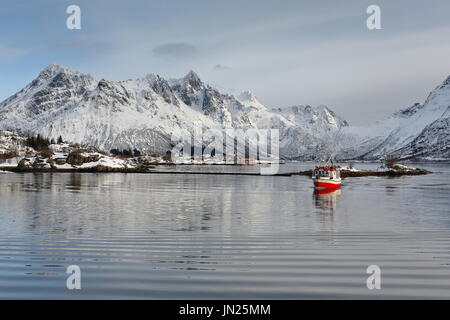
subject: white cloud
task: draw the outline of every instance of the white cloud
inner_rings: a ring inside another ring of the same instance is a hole
[[[156,55],[163,56],[169,56],[175,58],[187,58],[191,57],[195,54],[197,50],[193,45],[186,43],[181,42],[179,43],[167,43],[156,47],[152,50]]]
[[[213,70],[220,71],[227,70],[231,70],[232,68],[228,66],[220,64],[216,64],[213,68]]]

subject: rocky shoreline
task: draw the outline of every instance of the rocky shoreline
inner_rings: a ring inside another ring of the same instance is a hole
[[[149,168],[121,168],[101,167],[101,166],[90,168],[74,168],[70,169],[66,168],[40,168],[42,169],[34,168],[23,168],[23,169],[16,167],[1,167],[0,165],[0,170],[5,171],[19,173],[149,173]]]
[[[158,174],[182,174],[205,175],[234,175],[257,176],[266,176],[256,172],[214,172],[186,171],[154,170],[159,166],[155,165],[153,166],[145,166],[129,168],[116,168],[103,166],[99,166],[86,168],[37,168],[2,167],[0,165],[0,170],[19,173],[101,173],[135,173]],[[394,169],[390,170],[377,171],[363,170],[341,170],[341,176],[343,179],[347,178],[372,176],[381,177],[390,177],[411,176],[426,175],[432,173],[432,172],[425,169],[415,168],[407,168],[409,169],[397,170]],[[307,171],[291,172],[274,174],[273,176],[312,176],[312,170],[305,170]],[[204,165],[191,165],[194,166],[206,166]],[[168,165],[172,167],[177,165]]]
[[[365,170],[361,171],[341,170],[341,178],[360,177],[374,176],[381,177],[390,177],[409,176],[426,175],[432,173],[432,172],[424,169],[414,168],[414,170],[398,170],[376,171],[371,171]],[[294,172],[290,175],[311,176],[312,174],[312,170],[306,170],[308,171]]]
[[[57,142],[50,141],[39,136],[35,137],[28,137],[12,132],[2,131],[0,135],[0,171],[47,173],[115,173],[180,174],[239,175],[264,176],[258,172],[214,172],[183,170],[171,170],[174,166],[193,167],[203,167],[223,165],[230,166],[252,166],[269,164],[269,162],[258,161],[244,158],[237,162],[227,158],[220,162],[214,162],[212,158],[198,159],[173,159],[167,155],[133,155],[132,151],[119,154],[111,154],[93,147],[62,142],[62,138]],[[385,176],[389,177],[423,175],[432,173],[424,169],[413,168],[397,163],[395,159],[389,157],[381,167],[376,170],[360,170],[353,168],[353,164],[340,167],[342,178],[372,176]],[[312,170],[278,173],[273,176],[312,176]]]

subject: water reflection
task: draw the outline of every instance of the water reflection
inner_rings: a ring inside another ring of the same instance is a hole
[[[332,217],[337,206],[338,200],[341,195],[341,189],[323,189],[321,190],[314,190],[313,197],[313,201],[315,206],[323,216],[327,216]]]
[[[288,192],[288,185],[279,178],[263,178],[253,177],[244,179],[234,176],[154,175],[122,174],[92,174],[70,173],[66,174],[10,174],[0,184],[3,218],[15,228],[1,224],[0,229],[14,234],[57,235],[73,236],[107,234],[168,232],[216,232],[229,234],[242,232],[246,233],[270,231],[275,227],[284,229],[286,225],[292,228],[296,225],[279,219],[278,211],[296,214],[292,209],[301,206],[302,198]],[[7,211],[11,219],[7,219]]]
[[[381,297],[449,297],[450,275],[448,249],[450,245],[449,186],[450,165],[443,174],[393,180],[374,177],[350,179],[343,190],[321,190],[312,194],[309,177],[273,177],[166,174],[151,175],[127,174],[3,174],[0,181],[0,298],[72,298],[75,293],[81,298],[165,298],[169,299],[204,298],[287,298],[372,297],[365,286],[364,272],[368,265],[380,262],[392,271],[390,287]],[[67,265],[78,264],[86,275],[86,285],[80,293],[68,292],[65,288]]]

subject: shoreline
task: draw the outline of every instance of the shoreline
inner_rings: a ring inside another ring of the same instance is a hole
[[[20,169],[16,167],[0,167],[0,171],[4,171],[18,173],[130,173],[153,174],[179,174],[202,175],[219,175],[252,176],[282,176],[286,177],[295,176],[312,176],[312,170],[293,172],[279,173],[272,175],[265,175],[258,172],[212,172],[188,171],[154,170],[157,166],[148,166],[150,167],[134,168],[118,168],[102,167],[84,168],[62,169]],[[365,170],[361,171],[341,170],[341,178],[364,177],[370,176],[387,177],[414,176],[431,174],[432,172],[425,169],[415,169],[413,170],[404,170],[371,171]]]
[[[378,176],[379,177],[391,177],[410,176],[427,175],[433,173],[433,172],[423,169],[414,169],[416,170],[394,171],[396,170],[382,171],[371,171],[365,170],[359,171],[341,170],[341,175],[342,179],[356,177]],[[308,171],[294,172],[290,174],[293,176],[297,175],[304,176],[312,176],[312,170],[306,170]]]

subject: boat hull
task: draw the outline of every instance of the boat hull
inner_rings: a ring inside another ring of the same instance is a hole
[[[314,180],[314,187],[318,189],[335,189],[340,188],[341,184],[341,181],[335,180],[327,180],[317,179],[319,180]]]

